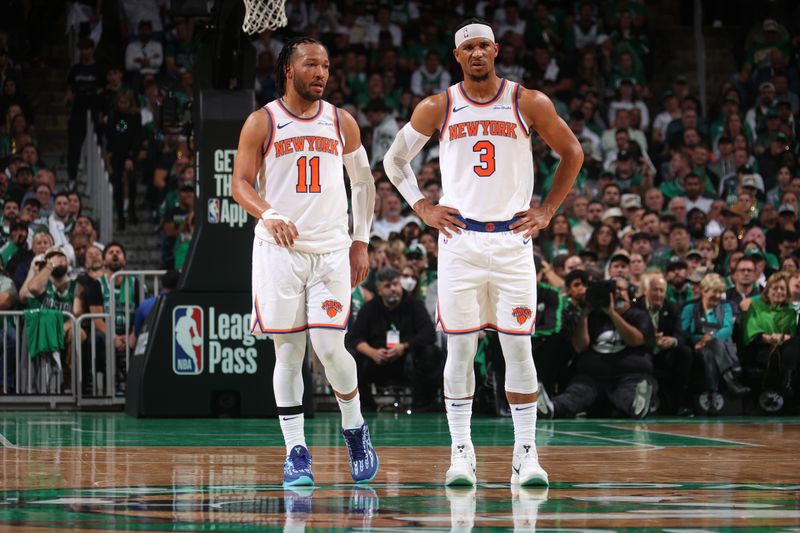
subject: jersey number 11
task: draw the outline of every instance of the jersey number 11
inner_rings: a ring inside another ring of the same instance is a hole
[[[301,156],[297,161],[298,177],[296,188],[296,193],[321,193],[319,177],[319,157],[316,156],[309,159],[305,156]],[[310,184],[308,181],[308,168],[310,168]]]

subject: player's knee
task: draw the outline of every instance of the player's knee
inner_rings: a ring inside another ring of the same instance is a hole
[[[538,378],[533,360],[531,341],[529,336],[500,335],[500,340],[506,367],[506,378],[505,387],[507,391],[524,394],[536,392],[538,388]]]
[[[535,393],[538,389],[538,376],[532,358],[526,360],[514,361],[506,361],[506,374],[505,387],[506,391],[524,394]]]
[[[303,358],[295,356],[294,354],[282,353],[280,351],[276,351],[275,370],[286,370],[295,372],[299,372],[302,367]]]
[[[504,358],[506,363],[518,361],[532,361],[532,348],[530,336],[525,335],[509,335],[501,334],[499,338]]]
[[[290,334],[283,336],[276,336],[275,343],[276,368],[300,369],[304,358],[305,350],[305,338],[304,334],[300,336],[295,334]]]
[[[311,339],[311,343],[315,353],[324,366],[332,365],[338,360],[346,357],[352,359],[344,347],[344,336],[343,332],[322,330],[318,331],[312,330],[310,334]]]
[[[344,347],[335,347],[322,350],[317,350],[315,347],[315,352],[323,366],[327,369],[333,367],[345,367],[349,370],[351,366],[355,367],[355,362],[352,356]]]
[[[457,367],[459,368],[471,365],[476,353],[478,337],[478,333],[471,333],[462,335],[448,335],[447,340],[447,364],[454,368]]]

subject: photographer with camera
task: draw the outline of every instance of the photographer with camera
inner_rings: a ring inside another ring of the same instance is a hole
[[[606,397],[613,407],[631,418],[643,419],[647,416],[655,385],[651,355],[655,341],[655,331],[647,312],[632,305],[633,293],[632,286],[624,277],[606,281],[590,281],[586,295],[586,305],[580,315],[571,339],[572,344],[578,355],[575,366],[575,375],[563,393],[550,399],[541,384],[538,405],[539,412],[544,418],[563,417],[573,417],[596,406],[602,397]]]

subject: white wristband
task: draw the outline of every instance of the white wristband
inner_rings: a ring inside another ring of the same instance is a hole
[[[285,223],[289,222],[288,218],[279,214],[275,209],[269,208],[262,213],[260,218],[264,221],[273,220],[279,220]]]

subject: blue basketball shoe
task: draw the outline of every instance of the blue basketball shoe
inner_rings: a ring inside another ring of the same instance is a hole
[[[305,446],[294,446],[284,462],[284,480],[283,484],[285,487],[294,486],[309,486],[314,485],[314,477],[311,469],[312,457]]]
[[[352,479],[357,483],[369,483],[374,479],[378,471],[379,465],[378,457],[371,443],[367,421],[360,428],[352,429],[342,429],[342,434],[344,438],[348,452]]]

